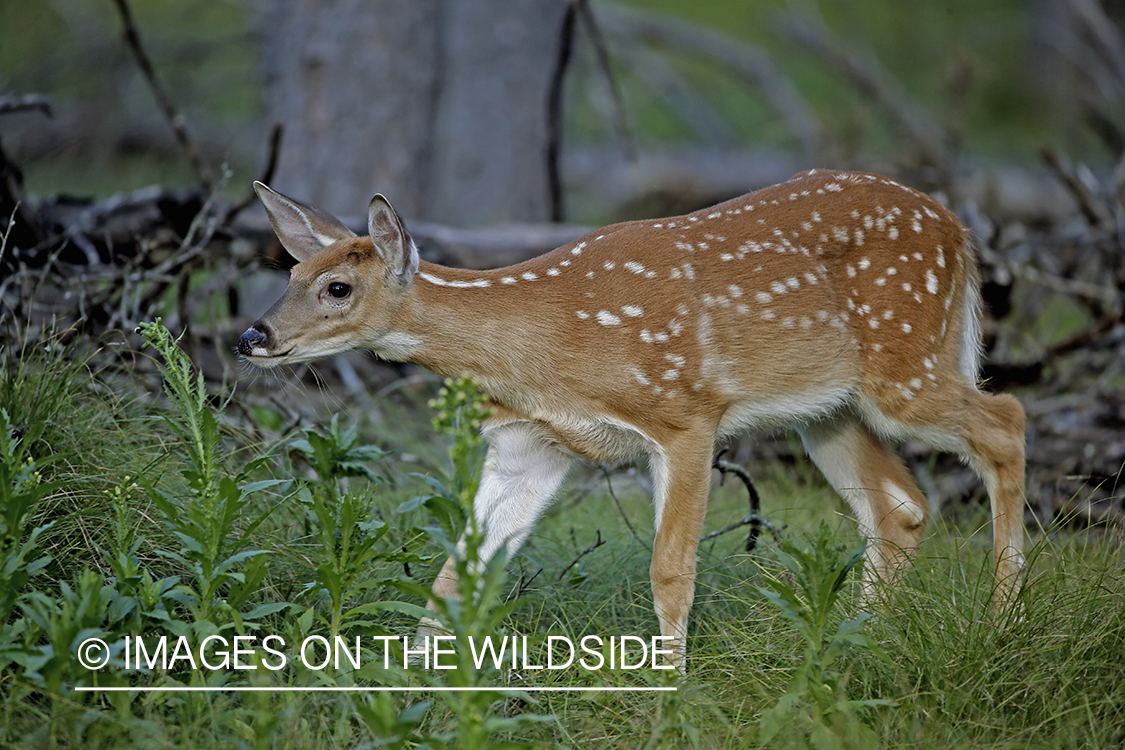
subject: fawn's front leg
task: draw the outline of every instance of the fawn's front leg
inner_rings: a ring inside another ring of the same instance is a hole
[[[656,534],[650,571],[655,610],[660,623],[661,635],[672,637],[672,662],[681,673],[685,670],[686,639],[688,619],[694,596],[697,549],[705,515],[711,475],[713,432],[680,435],[677,440],[658,446],[652,454],[652,468],[656,513]]]

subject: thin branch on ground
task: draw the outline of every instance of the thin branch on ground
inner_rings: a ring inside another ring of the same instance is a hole
[[[596,539],[594,543],[589,546],[575,557],[569,564],[562,569],[556,580],[561,581],[570,569],[574,567],[582,558],[606,543],[602,538],[599,528],[596,533]]]
[[[749,499],[750,511],[748,515],[739,521],[707,534],[701,538],[701,542],[715,538],[732,530],[748,525],[750,529],[745,540],[747,553],[753,552],[762,527],[770,531],[776,541],[780,541],[780,532],[774,525],[760,514],[760,497],[748,472],[742,467],[736,464],[722,460],[722,456],[729,450],[725,448],[716,455],[712,466],[721,472],[720,485],[725,480],[725,476],[729,473],[738,476],[747,488]]]
[[[605,477],[608,490],[610,495],[614,501],[619,512],[634,539],[643,546],[651,550],[651,549],[640,537],[633,526],[624,510],[622,505],[613,488],[610,473],[604,466],[601,469]]]
[[[529,578],[524,579],[521,572],[521,579],[513,598],[517,599],[522,596],[530,586],[531,583],[543,572],[543,568],[539,567]]]

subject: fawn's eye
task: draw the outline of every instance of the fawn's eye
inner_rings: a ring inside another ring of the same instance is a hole
[[[336,281],[329,284],[327,288],[327,291],[330,296],[334,298],[341,299],[346,298],[351,292],[351,286],[343,282]]]

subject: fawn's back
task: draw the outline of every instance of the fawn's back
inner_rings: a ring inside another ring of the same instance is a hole
[[[946,209],[922,194],[875,175],[813,171],[792,180],[686,216],[612,225],[521,265],[485,273],[423,267],[418,279],[429,285],[457,289],[466,304],[485,298],[492,309],[487,316],[466,315],[466,322],[504,327],[511,372],[482,374],[502,394],[501,403],[532,418],[551,418],[550,411],[598,414],[658,431],[681,429],[685,420],[710,417],[720,435],[758,424],[806,420],[827,414],[851,399],[874,401],[898,416],[925,402],[925,391],[939,392],[950,368],[959,377],[977,370],[975,314],[975,273],[964,229]],[[593,446],[574,446],[595,459],[616,458]]]

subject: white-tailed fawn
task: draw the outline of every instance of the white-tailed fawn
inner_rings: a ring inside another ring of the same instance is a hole
[[[1024,411],[1014,397],[982,393],[977,383],[981,344],[979,275],[968,231],[950,211],[922,193],[874,174],[813,170],[783,183],[683,216],[610,225],[519,265],[484,272],[449,268],[423,262],[402,220],[380,194],[370,200],[368,236],[357,236],[330,214],[254,184],[283,246],[297,261],[283,297],[240,337],[238,351],[261,367],[309,361],[353,349],[368,349],[384,359],[417,364],[443,376],[473,375],[495,411],[482,427],[488,448],[474,510],[485,532],[481,556],[516,552],[558,490],[576,457],[609,465],[646,456],[653,477],[656,533],[649,576],[662,636],[672,636],[676,663],[681,668],[716,441],[742,431],[781,424],[795,428],[814,462],[852,510],[867,541],[865,585],[892,580],[918,546],[929,505],[889,441],[912,439],[963,457],[983,480],[992,503],[997,605],[1011,600],[1023,565]],[[432,585],[435,598],[456,594],[454,566],[450,560]]]

